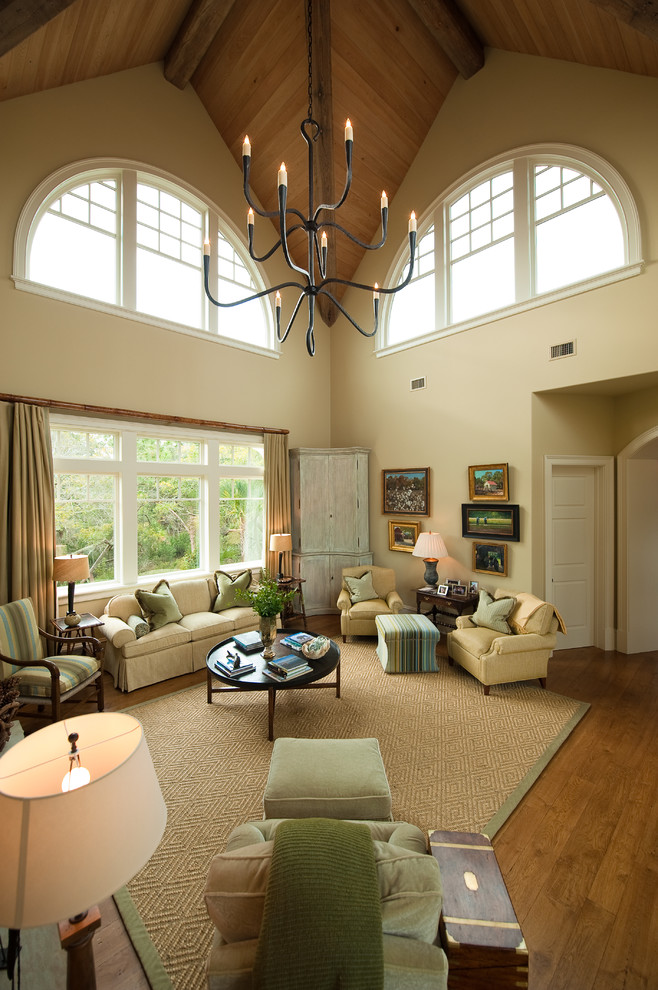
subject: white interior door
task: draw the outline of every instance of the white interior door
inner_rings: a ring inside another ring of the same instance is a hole
[[[562,615],[568,631],[561,649],[595,645],[594,622],[595,582],[595,473],[592,467],[554,465],[552,476],[552,509],[550,550],[551,554],[549,565],[552,593],[551,599]]]

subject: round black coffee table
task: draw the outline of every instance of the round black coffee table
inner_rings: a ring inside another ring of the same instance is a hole
[[[272,742],[275,704],[277,691],[307,688],[336,688],[336,698],[340,698],[340,649],[333,640],[328,651],[321,659],[307,661],[311,667],[312,671],[282,682],[274,681],[265,674],[266,661],[259,652],[245,654],[238,650],[232,637],[221,642],[211,649],[206,657],[207,679],[207,702],[212,705],[212,695],[235,691],[268,691],[268,738]],[[239,654],[243,664],[254,664],[255,670],[236,679],[220,671],[215,665],[215,661],[220,658],[228,662],[226,655],[228,651]],[[275,647],[277,657],[298,655],[296,651],[281,645],[281,639],[292,634],[296,630],[282,629],[277,631]],[[335,671],[335,680],[318,683],[321,679]],[[218,680],[221,686],[217,686]]]

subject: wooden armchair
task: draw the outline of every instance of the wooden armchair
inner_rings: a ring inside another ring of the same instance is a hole
[[[24,714],[50,717],[53,723],[61,719],[61,704],[88,687],[95,686],[98,711],[104,710],[103,676],[104,644],[94,637],[78,637],[76,644],[89,647],[93,655],[44,655],[42,640],[62,646],[62,638],[46,632],[38,627],[32,600],[26,598],[0,607],[0,678],[16,677],[19,681],[19,703],[37,705],[38,712]]]

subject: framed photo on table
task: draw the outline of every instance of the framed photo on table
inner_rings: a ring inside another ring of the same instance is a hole
[[[519,519],[519,505],[509,505],[503,506],[498,503],[482,502],[471,505],[462,503],[462,536],[466,538],[473,537],[483,539],[508,540],[512,542],[518,542],[520,538]]]
[[[416,522],[389,521],[388,525],[389,529],[389,549],[400,551],[413,552],[419,533],[419,529],[420,523]]]
[[[382,470],[382,512],[386,514],[428,516],[430,512],[429,468],[411,469]]]
[[[508,565],[507,544],[481,543],[474,542],[473,545],[473,558],[472,569],[476,572],[506,576],[508,572]]]
[[[448,595],[448,584],[439,585],[436,592],[438,596],[445,597]]]
[[[469,486],[469,500],[509,501],[508,473],[508,463],[469,466],[468,470]]]
[[[455,597],[467,597],[467,586],[460,584],[452,586],[451,595]]]

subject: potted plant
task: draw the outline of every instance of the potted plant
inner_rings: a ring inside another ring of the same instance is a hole
[[[263,657],[275,657],[273,645],[276,639],[276,632],[277,618],[282,611],[286,603],[292,600],[296,592],[296,588],[286,591],[282,590],[276,580],[270,576],[267,570],[262,570],[260,581],[256,588],[236,591],[237,597],[247,602],[260,617],[259,629],[264,648]]]

